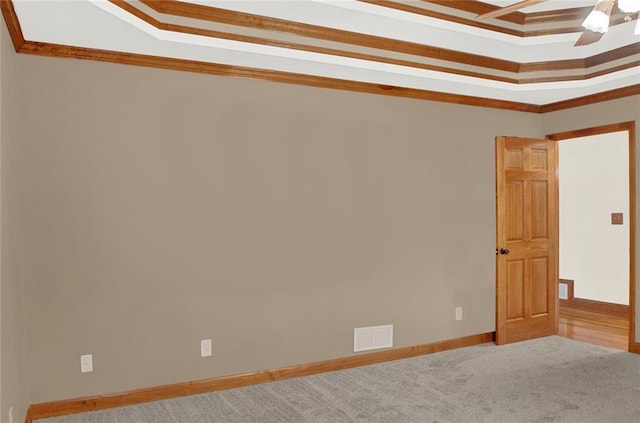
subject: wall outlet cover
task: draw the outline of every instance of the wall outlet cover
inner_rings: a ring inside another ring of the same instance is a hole
[[[83,373],[92,372],[93,370],[93,366],[92,357],[91,353],[86,355],[81,355],[80,358],[81,372]]]
[[[201,341],[201,357],[208,357],[212,356],[212,340],[210,339],[204,339],[202,340]]]

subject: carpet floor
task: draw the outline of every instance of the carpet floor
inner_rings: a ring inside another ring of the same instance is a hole
[[[236,389],[81,414],[36,420],[37,423],[253,423],[336,423],[359,422],[389,423],[474,422],[640,422],[640,355],[619,351],[554,336],[499,347],[487,344],[358,368]]]

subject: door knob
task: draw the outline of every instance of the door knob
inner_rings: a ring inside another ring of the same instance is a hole
[[[500,254],[504,255],[508,255],[510,253],[509,249],[505,248],[501,248],[500,250]]]

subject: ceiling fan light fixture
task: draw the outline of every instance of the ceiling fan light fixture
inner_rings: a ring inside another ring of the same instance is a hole
[[[613,5],[613,2],[609,0],[598,0],[598,1],[583,23],[583,27],[586,29],[594,32],[603,33],[607,32],[609,25],[609,19]]]
[[[637,13],[640,9],[640,0],[618,0],[618,7],[622,12],[627,13]]]

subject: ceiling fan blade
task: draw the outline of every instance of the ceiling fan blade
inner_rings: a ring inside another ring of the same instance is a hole
[[[615,7],[617,12],[617,0],[598,0],[590,13],[584,21],[583,26],[585,30],[573,46],[582,46],[592,44],[600,40],[609,27],[612,12]],[[603,17],[606,21],[602,21]]]
[[[478,20],[483,20],[497,17],[505,15],[516,11],[520,9],[540,3],[547,0],[524,0],[517,3],[494,10],[490,12],[479,15],[475,18]]]
[[[574,45],[575,46],[582,46],[592,44],[598,41],[603,37],[604,33],[601,33],[585,30],[578,39]]]

